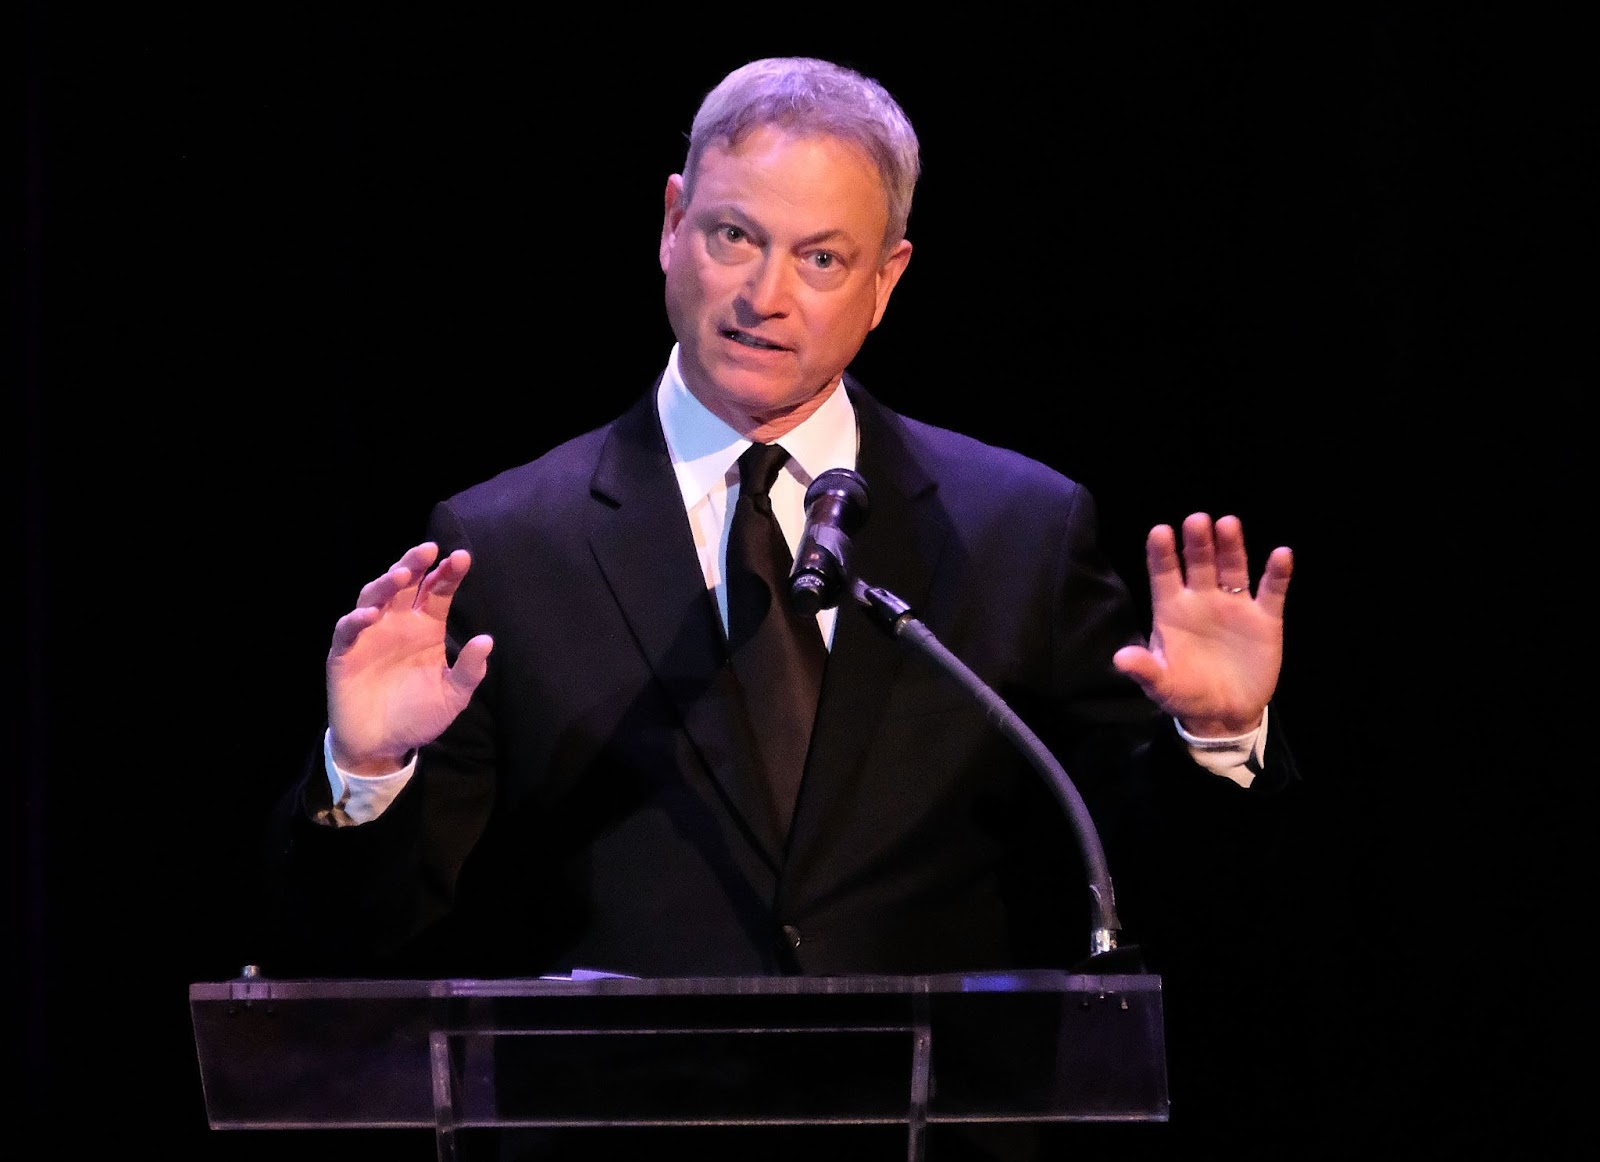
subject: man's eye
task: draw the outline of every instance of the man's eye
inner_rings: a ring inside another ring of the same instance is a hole
[[[838,257],[830,252],[817,252],[812,255],[810,261],[817,270],[828,270],[834,268],[838,263]]]
[[[724,242],[735,243],[743,241],[747,236],[743,229],[734,225],[722,225],[717,231]]]

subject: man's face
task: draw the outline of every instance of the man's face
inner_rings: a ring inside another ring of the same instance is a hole
[[[885,260],[881,256],[888,218],[887,201],[876,170],[858,146],[829,137],[798,137],[764,126],[730,149],[709,147],[700,158],[692,199],[686,198],[681,175],[668,179],[660,252],[668,317],[680,345],[680,368],[688,388],[704,405],[747,437],[770,440],[790,429],[821,405],[880,318],[911,253],[910,243],[902,240]]]

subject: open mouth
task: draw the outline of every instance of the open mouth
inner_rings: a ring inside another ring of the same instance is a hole
[[[723,337],[743,346],[758,350],[785,350],[781,345],[769,342],[737,329],[726,329],[721,332]]]

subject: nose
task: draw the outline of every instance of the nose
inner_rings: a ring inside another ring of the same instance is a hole
[[[790,267],[779,256],[763,255],[761,259],[753,264],[741,296],[744,305],[757,319],[780,317],[787,313],[790,301]]]

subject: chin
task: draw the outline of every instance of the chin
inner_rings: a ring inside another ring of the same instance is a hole
[[[715,389],[718,395],[730,405],[756,416],[781,414],[803,402],[812,394],[790,377],[769,376],[739,368],[715,377]]]

